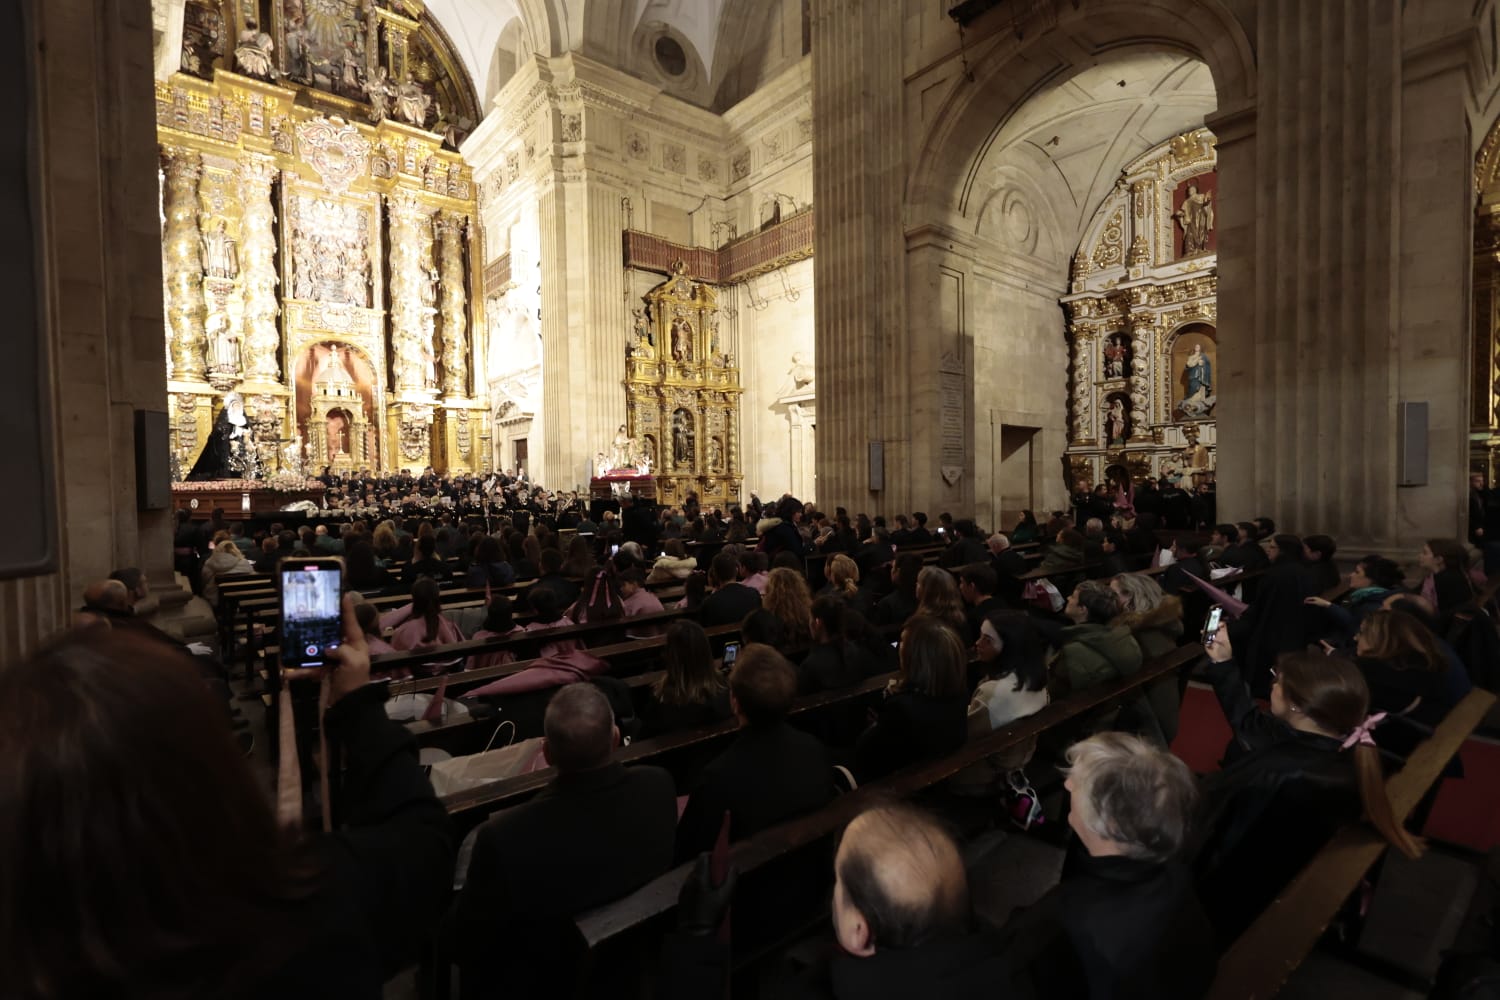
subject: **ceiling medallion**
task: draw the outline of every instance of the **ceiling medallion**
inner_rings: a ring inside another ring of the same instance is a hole
[[[361,135],[356,127],[337,117],[312,119],[297,125],[296,132],[302,158],[316,170],[328,190],[335,194],[342,194],[357,179],[367,173],[371,143]]]

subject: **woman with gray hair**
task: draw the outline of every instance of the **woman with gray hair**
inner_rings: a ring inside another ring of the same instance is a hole
[[[1122,611],[1110,623],[1128,629],[1136,641],[1145,662],[1167,655],[1176,648],[1183,633],[1181,600],[1177,596],[1166,594],[1154,577],[1139,573],[1126,573],[1114,577],[1109,584],[1119,601]],[[1186,666],[1177,674],[1164,677],[1152,683],[1143,696],[1122,707],[1117,726],[1135,732],[1163,746],[1170,746],[1177,733],[1182,693],[1186,686],[1187,670]]]
[[[1015,959],[1023,964],[1037,996],[1133,996],[1170,1000],[1201,997],[1213,980],[1217,955],[1206,917],[1193,890],[1191,872],[1179,858],[1186,846],[1197,801],[1196,783],[1187,765],[1170,753],[1130,734],[1108,731],[1069,748],[1067,788],[1072,795],[1069,823],[1085,852],[1055,889],[1010,920],[1005,931],[1013,935]]]

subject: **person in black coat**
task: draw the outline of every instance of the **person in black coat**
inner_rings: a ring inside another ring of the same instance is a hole
[[[1115,997],[1160,1000],[1195,1000],[1207,990],[1216,970],[1216,951],[1187,866],[1181,861],[1197,800],[1195,779],[1185,764],[1165,750],[1127,733],[1106,732],[1074,745],[1066,754],[1071,769],[1065,785],[1072,795],[1068,821],[1084,851],[1065,871],[1061,883],[1035,904],[1015,914],[1004,929],[1012,958],[1022,965],[1037,997],[1055,998]]]
[[[620,511],[621,529],[626,540],[637,542],[648,554],[656,550],[659,527],[659,522],[652,505],[642,503],[632,495],[627,494],[622,498]]]
[[[760,593],[753,588],[737,582],[739,559],[733,552],[721,552],[712,560],[707,580],[712,590],[698,608],[698,621],[706,628],[718,625],[737,624],[761,605]]]
[[[676,859],[686,861],[713,846],[726,812],[730,818],[730,839],[741,840],[777,823],[816,810],[828,801],[833,791],[831,764],[827,751],[817,738],[786,723],[797,691],[796,671],[780,653],[768,646],[748,643],[741,651],[730,674],[731,705],[741,728],[732,745],[705,768],[700,780],[692,792],[677,829]]]
[[[1420,845],[1394,820],[1372,731],[1376,720],[1369,716],[1369,690],[1357,666],[1342,657],[1301,652],[1279,657],[1266,711],[1256,707],[1234,662],[1233,640],[1223,628],[1208,646],[1210,680],[1233,733],[1222,770],[1205,780],[1195,869],[1198,889],[1221,947],[1234,941],[1341,826],[1357,821],[1362,812],[1391,845],[1413,859],[1420,854]]]
[[[0,803],[0,844],[7,877],[0,885],[0,903],[13,918],[0,941],[0,996],[201,996],[255,998],[381,997],[383,981],[411,961],[447,899],[454,847],[446,814],[421,771],[409,732],[384,716],[384,688],[369,686],[369,658],[348,595],[343,608],[345,642],[334,652],[323,731],[346,760],[336,833],[305,838],[280,821],[188,656],[140,630],[97,624],[46,647],[25,662],[5,666],[7,698],[0,700],[0,721],[8,738]],[[254,929],[254,947],[246,947],[246,929]]]
[[[944,621],[920,614],[911,619],[903,633],[899,653],[900,675],[876,714],[876,720],[859,738],[855,746],[854,775],[862,782],[876,779],[911,763],[955,752],[966,741],[968,696],[966,677],[968,651],[956,628]]]
[[[548,705],[544,722],[546,759],[557,769],[557,778],[532,800],[498,813],[479,828],[465,882],[454,906],[450,939],[461,971],[462,997],[537,996],[567,993],[572,989],[568,962],[573,941],[572,915],[627,894],[666,871],[672,862],[677,811],[673,778],[661,769],[645,766],[627,768],[609,759],[618,734],[609,700],[592,684],[571,684],[559,690]]]
[[[1245,572],[1253,572],[1267,568],[1271,561],[1267,554],[1258,541],[1256,527],[1253,522],[1240,522],[1236,526],[1237,537],[1235,543],[1222,553],[1219,560],[1221,564],[1238,568]]]
[[[951,569],[987,560],[989,553],[985,542],[981,540],[977,527],[972,520],[963,519],[956,522],[954,526],[954,539],[939,557],[939,565]]]
[[[986,561],[963,566],[958,575],[959,581],[958,589],[965,606],[965,613],[969,627],[969,634],[965,637],[971,644],[977,641],[981,624],[991,613],[1004,609],[1007,605],[996,596],[997,582],[995,574],[990,564]]]
[[[1201,559],[1201,544],[1198,539],[1192,536],[1179,536],[1172,542],[1171,551],[1176,560],[1162,574],[1159,582],[1163,591],[1168,594],[1177,594],[1182,590],[1194,586],[1189,574],[1203,581],[1211,581],[1210,572]]]
[[[887,625],[904,623],[917,609],[916,589],[918,576],[923,566],[923,560],[919,554],[907,552],[897,556],[890,569],[892,590],[879,600],[875,607],[875,624]]]
[[[1008,606],[1021,607],[1024,582],[1020,579],[1033,568],[1021,553],[1012,548],[1010,540],[1006,535],[996,532],[989,537],[988,544],[991,565],[996,574],[996,595]]]
[[[1280,654],[1303,649],[1316,633],[1320,616],[1304,601],[1317,593],[1316,584],[1304,561],[1301,539],[1290,535],[1276,535],[1270,546],[1271,568],[1257,580],[1258,586],[1246,612],[1228,627],[1235,645],[1244,652],[1240,665],[1246,682],[1257,697],[1266,697],[1270,687],[1270,670]],[[1258,551],[1259,545],[1250,543]]]

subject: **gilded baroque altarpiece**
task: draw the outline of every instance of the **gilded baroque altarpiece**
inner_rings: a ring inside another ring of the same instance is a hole
[[[1215,200],[1217,196],[1215,139],[1206,129],[1196,129],[1159,145],[1128,164],[1090,225],[1073,259],[1070,292],[1062,297],[1070,345],[1068,470],[1075,487],[1104,482],[1107,469],[1123,466],[1135,480],[1168,476],[1188,487],[1212,478],[1216,437],[1217,347]]]
[[[225,392],[241,392],[267,471],[317,471],[319,467],[483,471],[489,466],[489,419],[484,380],[474,376],[483,351],[482,237],[477,222],[477,188],[455,147],[477,118],[477,101],[447,39],[418,0],[189,0],[180,71],[156,87],[172,456],[185,470],[202,447]]]
[[[627,343],[627,433],[650,464],[660,503],[679,504],[693,491],[705,506],[723,506],[738,500],[743,483],[740,452],[740,372],[734,356],[720,335],[718,299],[709,285],[691,280],[680,261],[669,279],[649,292]]]

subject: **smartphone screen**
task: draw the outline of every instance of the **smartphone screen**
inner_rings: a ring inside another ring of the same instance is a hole
[[[728,671],[734,664],[737,658],[739,648],[739,644],[735,643],[728,643],[725,647],[722,659],[723,668]]]
[[[619,552],[620,546],[618,545],[610,545],[610,556],[612,557]]]
[[[281,619],[280,661],[287,668],[323,666],[328,652],[337,647],[341,639],[342,562],[337,559],[292,559],[285,560],[280,569]]]
[[[1221,625],[1223,610],[1221,606],[1215,604],[1210,610],[1203,629],[1203,642],[1205,646],[1212,642]]]

